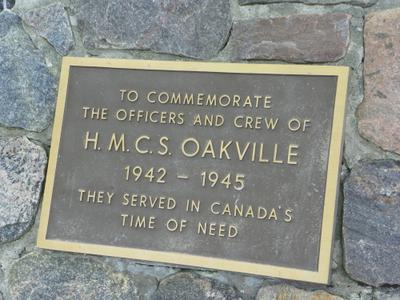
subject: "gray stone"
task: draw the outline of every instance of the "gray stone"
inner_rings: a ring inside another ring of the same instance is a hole
[[[137,263],[136,261],[129,259],[125,259],[110,257],[106,257],[104,261],[115,269],[119,272],[125,272],[135,274],[143,274],[149,276],[154,277],[159,280],[172,274],[176,273],[180,271],[180,269],[161,265],[148,265],[143,263]]]
[[[21,20],[17,15],[12,12],[7,10],[0,13],[0,123],[9,127],[18,127],[33,131],[41,131],[48,127],[53,115],[55,98],[56,82],[55,78],[51,75],[43,57],[35,47],[28,35],[23,28]]]
[[[332,273],[331,284],[327,289],[328,292],[341,297],[344,299],[357,300],[372,300],[373,288],[364,284],[360,284],[349,277],[345,270],[340,270],[340,271]]]
[[[34,252],[24,256],[12,265],[8,277],[8,285],[10,293],[13,299],[20,300],[29,299],[33,300],[50,299],[137,299],[140,297],[150,297],[157,287],[157,281],[151,277],[139,275],[134,276],[116,272],[111,268],[92,258],[78,255],[69,255],[54,253],[40,253]]]
[[[22,14],[22,18],[25,23],[34,28],[35,32],[46,39],[56,50],[60,55],[67,55],[74,45],[74,39],[69,20],[68,14],[61,3],[58,2],[47,6],[30,10]]]
[[[193,300],[202,299],[206,300],[207,299],[219,300],[228,299],[232,300],[239,299],[243,299],[241,294],[234,288],[215,280],[200,276],[194,273],[182,272],[170,276],[160,282],[158,289],[155,295],[154,299],[158,300],[177,299]]]
[[[333,295],[321,290],[315,291],[308,291],[296,288],[292,286],[288,285],[282,285],[278,285],[266,286],[260,289],[257,295],[256,300],[279,300],[283,299],[294,300],[343,300],[343,298]]]
[[[374,292],[374,299],[381,300],[400,300],[400,288],[386,288],[384,289],[376,289]]]
[[[239,21],[234,23],[231,39],[230,38],[234,59],[256,59],[279,60],[291,62],[329,62],[336,61],[345,56],[349,44],[350,36],[350,15],[342,13],[329,13],[327,14],[315,14],[293,15],[282,17],[266,19],[245,20]]]
[[[254,299],[255,296],[263,284],[264,279],[259,277],[257,278],[258,277],[244,276],[246,275],[230,272],[224,272],[222,277],[225,277],[228,283],[229,284],[233,285],[239,292],[243,294],[246,299],[246,297],[249,299]],[[217,272],[221,274],[223,272]]]
[[[43,148],[22,137],[23,138],[14,138],[0,139],[0,243],[16,240],[23,235],[34,222],[40,197],[45,168],[46,167],[47,157]]]
[[[280,3],[284,2],[291,3],[317,4],[322,5],[343,4],[360,5],[358,6],[366,7],[370,6],[378,2],[378,0],[239,0],[239,5],[259,4]]]
[[[333,264],[337,266],[335,267],[332,266],[331,280],[331,284],[323,289],[332,294],[344,298],[342,299],[359,300],[372,300],[372,295],[373,289],[369,286],[361,284],[351,279],[347,274],[344,269],[343,262],[343,254],[342,239],[335,241],[335,244],[333,254]],[[343,230],[337,230],[340,235]],[[339,208],[340,212],[343,209]],[[338,217],[342,220],[341,216]]]
[[[5,3],[6,9],[10,9],[14,7],[13,6],[15,5],[15,0],[6,0]],[[3,10],[4,10],[4,0],[1,0],[0,3],[0,11]]]
[[[205,271],[197,271],[196,273],[200,275],[223,283],[228,285],[233,286],[242,294],[244,299],[254,299],[259,289],[262,287],[265,280],[261,277],[255,277],[247,276],[243,274],[232,272],[216,271],[212,271],[209,270]]]
[[[70,1],[71,0],[17,0],[15,4],[13,11],[18,12],[16,13],[21,14],[28,10],[46,6],[52,4],[56,2],[62,3],[65,7],[69,7]]]
[[[368,13],[374,11],[384,10],[396,8],[399,8],[399,1],[397,0],[378,0],[376,4],[366,9],[366,13]]]
[[[353,168],[351,174],[344,183],[344,196],[343,231],[345,270],[354,279],[370,285],[377,286],[388,284],[400,284],[400,199],[400,163],[392,160],[380,160],[371,162],[363,162]]]
[[[158,52],[180,55],[196,58],[209,58],[217,55],[226,43],[231,26],[230,3],[226,0],[203,0],[165,1],[157,0],[153,1],[143,0],[134,1],[116,0],[73,0],[77,12],[78,25],[82,31],[85,48],[110,48],[152,50]]]
[[[365,39],[365,56],[364,67],[365,83],[364,87],[365,91],[365,98],[358,110],[358,118],[359,116],[358,128],[361,135],[385,150],[394,152],[400,155],[400,88],[399,84],[400,78],[400,57],[398,54],[400,50],[400,33],[398,25],[400,22],[400,9],[393,9],[372,13],[366,16],[364,35]]]

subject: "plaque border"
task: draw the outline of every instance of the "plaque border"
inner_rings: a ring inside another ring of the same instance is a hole
[[[135,259],[147,262],[229,271],[317,283],[328,284],[330,280],[330,266],[335,228],[335,221],[341,164],[346,101],[348,84],[349,67],[343,66],[297,65],[270,64],[203,62],[159,61],[90,58],[84,57],[63,57],[61,71],[50,152],[37,241],[37,247],[46,249]],[[318,264],[318,271],[314,271],[256,263],[172,252],[140,249],[56,240],[51,240],[46,238],[60,141],[69,76],[69,69],[73,66],[126,69],[178,71],[253,74],[336,76],[337,82],[330,141],[322,223]]]

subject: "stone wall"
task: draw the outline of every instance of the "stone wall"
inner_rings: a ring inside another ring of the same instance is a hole
[[[154,0],[15,0],[4,0],[0,5],[8,7],[0,13],[0,298],[11,299],[312,299],[400,299],[400,0]],[[39,250],[35,246],[42,189],[51,135],[51,128],[61,59],[62,55],[136,59],[187,60],[322,64],[351,66],[351,73],[347,112],[341,195],[335,241],[332,281],[329,287],[250,276],[227,272],[191,270],[141,264],[130,260]]]

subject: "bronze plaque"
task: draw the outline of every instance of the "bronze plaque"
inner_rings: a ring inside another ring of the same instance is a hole
[[[124,257],[153,262],[233,271],[315,282],[328,283],[341,153],[348,71],[347,67],[148,61],[138,61],[85,58],[64,58],[62,68],[51,150],[38,241],[38,247],[58,250]]]

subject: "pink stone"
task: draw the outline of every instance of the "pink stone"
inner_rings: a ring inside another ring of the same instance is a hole
[[[279,60],[291,62],[330,62],[339,60],[346,54],[349,42],[350,34],[349,26],[351,16],[343,13],[329,13],[327,14],[308,14],[292,15],[283,17],[253,20],[244,20],[234,23],[231,39],[232,48],[234,59],[256,59]]]
[[[358,124],[359,132],[363,137],[381,147],[382,149],[400,154],[400,9],[393,9],[384,11],[372,13],[366,17],[364,38],[365,36],[365,53],[364,70],[365,84],[364,88],[365,92],[365,98],[358,110],[358,116],[359,120]]]

